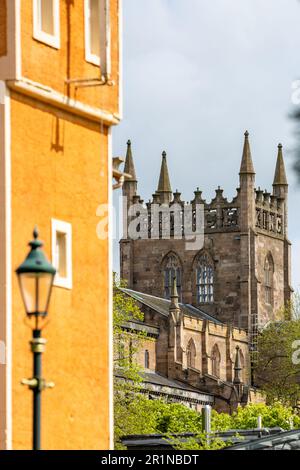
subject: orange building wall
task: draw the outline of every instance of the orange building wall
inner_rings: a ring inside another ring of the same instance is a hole
[[[111,35],[111,48],[112,80],[116,82],[114,86],[101,86],[89,88],[80,88],[76,90],[73,84],[68,87],[65,83],[65,79],[79,79],[100,78],[100,72],[99,67],[89,63],[85,59],[84,0],[60,0],[60,50],[33,39],[33,15],[32,8],[28,8],[28,0],[22,2],[21,22],[22,66],[22,76],[52,88],[56,91],[95,107],[104,109],[112,113],[118,113],[119,79],[119,19],[118,14],[119,0],[110,0]]]
[[[7,44],[6,21],[7,23],[6,18],[7,13],[6,8],[6,0],[0,0],[0,56],[3,56],[7,54]]]
[[[38,224],[41,239],[45,241],[45,251],[51,260],[51,217],[72,223],[73,261],[73,286],[71,290],[54,287],[49,317],[50,321],[44,332],[44,336],[48,341],[43,358],[43,377],[56,383],[55,389],[44,391],[42,397],[42,445],[44,449],[109,449],[109,440],[108,340],[108,241],[97,239],[96,228],[99,218],[95,216],[98,205],[108,200],[108,145],[107,128],[70,115],[12,92],[11,109],[11,120],[12,144],[11,153],[12,175],[12,266],[14,270],[27,254],[26,240],[30,240],[33,227]],[[25,314],[16,277],[13,272],[13,449],[27,449],[31,448],[32,420],[32,392],[20,385],[20,379],[32,377],[32,356],[28,343],[31,337],[31,331],[23,322]]]

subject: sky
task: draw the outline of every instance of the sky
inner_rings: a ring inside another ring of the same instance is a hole
[[[293,83],[300,78],[300,0],[123,0],[123,121],[113,131],[113,156],[125,156],[127,139],[131,139],[138,182],[138,193],[147,202],[157,187],[162,151],[166,150],[172,189],[181,191],[183,200],[191,201],[194,190],[199,186],[208,202],[214,194],[214,190],[220,185],[224,190],[224,195],[230,199],[234,196],[239,182],[238,177],[245,129],[249,131],[252,156],[256,174],[256,186],[271,191],[279,141],[283,144],[289,187],[289,238],[292,243],[292,286],[300,291],[300,217],[298,211],[300,200],[300,188],[292,169],[295,140],[295,126],[289,116],[297,105],[293,103]],[[114,241],[114,269],[119,270],[118,241]],[[120,191],[114,191],[114,206],[118,213]]]

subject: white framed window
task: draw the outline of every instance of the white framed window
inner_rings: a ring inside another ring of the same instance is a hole
[[[100,59],[101,49],[100,45],[101,43],[101,17],[104,12],[101,12],[101,8],[102,0],[85,0],[85,56],[87,61],[99,66],[101,61]]]
[[[72,287],[72,228],[71,224],[60,220],[52,219],[52,225],[51,229],[52,233],[52,262],[57,271],[54,281],[54,285],[60,287],[71,289]]]
[[[84,0],[85,10],[85,55],[86,61],[98,66],[101,66],[101,70],[103,74],[108,73],[110,64],[110,40],[109,17],[109,4],[107,0]]]
[[[33,37],[39,41],[58,49],[60,48],[60,0],[33,0]]]

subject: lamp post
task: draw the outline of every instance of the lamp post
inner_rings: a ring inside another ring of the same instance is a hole
[[[54,388],[54,383],[47,383],[42,377],[42,354],[45,349],[46,340],[40,336],[44,325],[44,320],[48,313],[48,308],[50,300],[54,277],[56,272],[55,268],[50,264],[42,250],[43,243],[38,238],[38,230],[35,228],[33,233],[34,239],[29,243],[30,251],[22,264],[17,268],[16,272],[18,277],[20,289],[26,312],[27,317],[33,320],[33,336],[30,342],[33,355],[33,377],[30,379],[23,379],[21,383],[28,386],[33,392],[33,450],[41,450],[41,392],[46,388]]]

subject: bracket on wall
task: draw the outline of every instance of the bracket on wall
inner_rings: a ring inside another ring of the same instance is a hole
[[[124,158],[122,157],[114,157],[113,160],[113,176],[114,178],[117,182],[113,186],[113,190],[117,189],[122,187],[124,182],[125,178],[131,179],[131,175],[123,172],[119,170],[120,163],[124,163]]]
[[[65,82],[67,85],[71,85],[71,84],[75,85],[75,89],[80,88],[94,87],[107,85],[108,86],[113,86],[115,85],[115,81],[111,80],[110,76],[108,75],[104,75],[100,77],[102,78],[88,78],[78,79],[80,78],[72,79],[66,79]]]

